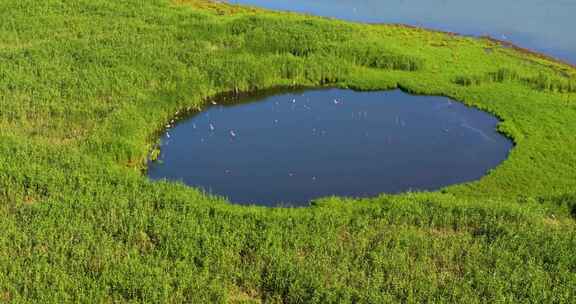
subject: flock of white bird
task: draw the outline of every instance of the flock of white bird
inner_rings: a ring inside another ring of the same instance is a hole
[[[492,138],[479,129],[475,128],[462,121],[461,126],[474,132],[477,133],[486,139],[490,140]],[[176,120],[180,112],[176,112],[175,119],[172,119],[166,126],[166,138],[170,140],[171,136],[168,130],[169,130],[175,126]],[[352,118],[368,118],[368,111],[352,112]],[[401,127],[405,127],[407,122],[399,116],[395,116],[395,124]],[[327,135],[326,131],[313,128],[311,133],[316,134]],[[209,122],[208,126],[210,131],[215,133],[216,129],[215,122]],[[232,129],[233,130],[229,130],[229,137],[234,138],[238,137],[237,131]],[[339,105],[343,104],[343,101],[338,99],[333,99],[332,103],[335,105]],[[305,104],[303,105],[306,110],[311,110],[311,107]],[[192,129],[198,129],[196,123],[192,123]],[[386,141],[390,144],[392,140],[390,136],[388,136]],[[293,177],[297,175],[289,171],[288,176]],[[291,100],[291,104],[296,104],[297,100],[295,98]],[[452,106],[452,102],[449,101],[447,104],[440,107],[448,106]],[[279,119],[274,119],[273,122],[275,125],[279,123]],[[214,106],[219,105],[214,100],[210,102]],[[448,133],[451,131],[447,128],[443,128],[444,132]],[[225,174],[231,174],[232,170],[225,170]],[[313,176],[311,181],[316,181],[318,177]],[[203,137],[199,139],[203,144],[205,140]],[[275,102],[275,105],[279,106],[279,102]],[[368,136],[367,132],[364,136]]]

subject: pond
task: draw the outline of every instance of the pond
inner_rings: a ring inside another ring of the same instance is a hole
[[[512,42],[526,48],[533,49],[576,64],[576,36],[573,31],[576,27],[576,0],[510,0],[506,1],[496,0],[473,1],[451,0],[311,0],[231,0],[232,3],[244,4],[280,10],[289,10],[355,21],[375,23],[401,23],[470,35],[489,35],[495,38]]]
[[[498,119],[489,114],[443,97],[409,95],[401,91],[360,92],[331,88],[300,90],[274,90],[241,97],[215,100],[209,108],[177,123],[161,138],[161,152],[158,160],[150,163],[148,173],[151,178],[175,180],[203,189],[207,192],[229,198],[233,203],[273,206],[306,206],[312,199],[333,195],[355,197],[363,197],[414,190],[434,190],[450,185],[476,180],[505,160],[512,146],[511,142],[496,131]]]

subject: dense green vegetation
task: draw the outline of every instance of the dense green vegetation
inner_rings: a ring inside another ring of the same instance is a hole
[[[499,83],[508,82],[518,82],[523,83],[535,89],[543,91],[548,91],[564,93],[576,93],[576,80],[566,77],[560,77],[558,76],[554,77],[547,74],[541,73],[536,76],[528,77],[523,77],[517,72],[506,69],[500,69],[495,72],[488,73],[483,76],[471,76],[467,75],[463,76],[458,76],[455,81],[457,83],[464,86],[477,85],[488,82],[495,82]]]
[[[2,0],[0,8],[0,302],[148,302],[315,303],[338,302],[371,303],[398,302],[523,302],[576,303],[576,103],[575,68],[490,41],[392,25],[366,25],[196,1],[140,0]],[[141,171],[156,140],[166,123],[185,110],[201,110],[206,98],[222,92],[254,90],[281,85],[332,85],[366,90],[400,88],[413,93],[445,95],[490,112],[502,118],[500,129],[517,143],[508,161],[479,181],[430,193],[416,193],[365,199],[325,198],[304,209],[241,207],[177,183],[149,181]]]

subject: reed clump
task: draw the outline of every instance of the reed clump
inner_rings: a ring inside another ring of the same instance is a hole
[[[464,86],[474,86],[489,83],[517,82],[539,91],[544,91],[562,93],[576,93],[576,79],[558,76],[552,76],[546,73],[540,73],[535,76],[521,76],[518,72],[507,69],[500,69],[495,72],[489,72],[482,76],[478,76],[462,75],[458,76],[454,79],[454,83]]]

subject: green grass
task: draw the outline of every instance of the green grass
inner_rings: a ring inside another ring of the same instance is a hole
[[[113,0],[2,0],[0,8],[0,302],[62,303],[67,302],[135,302],[326,303],[447,302],[466,303],[495,302],[574,303],[576,299],[576,117],[575,68],[492,41],[392,25],[362,25],[312,17],[211,3],[207,1]],[[445,95],[494,114],[503,120],[498,129],[517,143],[508,160],[477,182],[448,187],[437,192],[387,195],[369,199],[326,198],[317,201],[308,209],[288,209],[238,206],[180,184],[150,181],[141,172],[166,122],[186,110],[202,110],[206,98],[225,92],[238,92],[280,86],[317,86],[322,85],[368,90],[401,88],[414,94]]]

